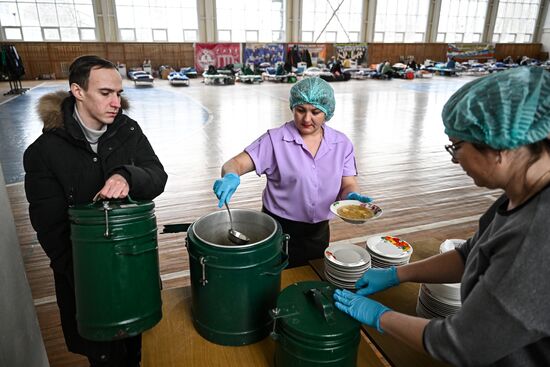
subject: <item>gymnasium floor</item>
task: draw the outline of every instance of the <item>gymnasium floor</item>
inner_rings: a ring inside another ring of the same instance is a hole
[[[358,179],[363,193],[373,197],[384,212],[380,218],[362,225],[349,224],[337,219],[331,221],[331,242],[349,242],[360,244],[369,236],[378,233],[398,235],[411,243],[414,249],[412,261],[437,253],[441,242],[448,238],[466,238],[474,233],[479,217],[498,196],[499,192],[476,187],[457,165],[452,164],[449,155],[442,147],[449,142],[444,134],[440,115],[442,107],[451,94],[472,78],[436,76],[430,79],[379,81],[372,80],[332,83],[336,96],[336,112],[329,125],[347,134],[354,144],[359,174]],[[292,118],[288,105],[289,84],[263,83],[259,85],[205,86],[200,79],[192,79],[190,87],[173,87],[163,80],[155,80],[154,87],[137,87],[125,80],[124,88],[132,106],[128,114],[140,123],[169,175],[166,191],[156,200],[158,228],[167,223],[189,223],[219,208],[211,186],[220,173],[220,166],[268,129],[279,125]],[[29,280],[51,366],[87,366],[84,360],[66,351],[61,333],[49,263],[38,243],[29,222],[23,186],[22,155],[25,149],[40,133],[42,126],[34,110],[38,98],[45,93],[69,87],[67,81],[29,82],[30,91],[14,99],[4,97],[0,102],[0,159],[5,177]],[[184,234],[159,234],[161,275],[165,289],[189,284],[187,254],[184,245]],[[241,185],[232,199],[233,208],[260,209],[264,180],[251,173],[242,178]],[[0,87],[7,92],[7,83],[1,83]]]

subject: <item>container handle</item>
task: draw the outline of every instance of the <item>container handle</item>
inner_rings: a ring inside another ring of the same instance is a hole
[[[283,270],[288,266],[289,260],[288,254],[284,253],[282,255],[282,259],[281,263],[272,269],[272,271],[260,273],[260,276],[268,275],[269,276],[276,276],[280,275]]]
[[[205,286],[208,282],[208,281],[206,278],[206,263],[207,261],[205,257],[201,256],[199,260],[201,266],[202,274],[200,281],[201,286]]]
[[[158,248],[157,243],[152,241],[147,247],[141,244],[119,244],[114,246],[115,254],[118,255],[140,255],[148,252],[157,250]]]
[[[283,234],[283,247],[284,251],[287,255],[288,257],[289,253],[289,247],[290,235],[286,234]]]
[[[108,212],[113,209],[110,205],[109,205],[112,200],[106,200],[102,199],[98,200],[98,196],[96,195],[93,199],[92,203],[88,204],[88,207],[95,207],[97,203],[101,203],[102,208],[104,212],[105,220],[105,228],[104,237],[106,238],[110,238],[111,236],[109,225],[109,216]],[[125,198],[121,199],[116,199],[116,201],[122,201],[124,200],[132,204],[137,204],[137,201],[132,200],[129,194]]]
[[[91,203],[87,206],[92,207],[100,203],[104,206],[105,204],[103,203],[108,202],[106,203],[113,202],[126,202],[132,204],[138,204],[138,202],[134,200],[128,194],[125,198],[117,199],[103,199],[99,198],[99,196],[95,195],[97,196],[93,198]]]
[[[312,288],[304,292],[307,298],[314,303],[318,311],[322,314],[325,319],[329,324],[334,322],[334,306],[332,301],[328,299],[326,295],[320,289],[316,288]]]

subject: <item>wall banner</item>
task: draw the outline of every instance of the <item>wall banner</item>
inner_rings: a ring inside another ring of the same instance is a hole
[[[495,48],[495,44],[448,44],[447,53],[447,58],[453,58],[457,61],[462,62],[470,60],[484,60],[488,59],[495,58],[496,53]]]
[[[209,65],[213,65],[217,68],[221,68],[229,64],[241,63],[241,43],[195,43],[195,51],[194,55],[195,59],[195,67],[198,73],[201,73],[208,68]]]
[[[336,58],[342,62],[348,59],[351,61],[356,61],[357,65],[361,65],[367,62],[367,54],[368,48],[366,43],[358,43],[354,44],[335,44],[336,54]]]
[[[284,55],[285,51],[284,44],[276,43],[248,43],[244,45],[243,56],[244,64],[248,64],[252,65],[257,66],[262,63],[267,62],[271,64],[271,65],[275,65],[277,62],[284,61]]]

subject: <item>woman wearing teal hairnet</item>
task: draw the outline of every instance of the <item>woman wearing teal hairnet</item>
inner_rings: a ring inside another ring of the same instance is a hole
[[[305,265],[311,259],[323,257],[324,249],[328,246],[330,235],[328,221],[331,217],[330,206],[334,201],[348,198],[368,202],[370,199],[357,193],[359,189],[356,179],[357,174],[353,146],[349,139],[342,133],[329,127],[324,123],[333,117],[335,106],[334,94],[331,85],[319,78],[308,78],[296,83],[290,90],[290,108],[293,112],[294,119],[277,128],[269,130],[239,154],[225,163],[221,171],[222,178],[215,181],[213,189],[219,200],[219,207],[230,200],[240,182],[240,176],[253,170],[259,175],[266,174],[267,184],[262,196],[263,210],[281,224],[283,232],[290,235],[289,250],[289,267]]]
[[[458,366],[550,366],[550,140],[550,73],[538,67],[521,67],[476,80],[466,85],[453,95],[444,107],[442,115],[446,133],[452,143],[444,147],[450,154],[453,163],[459,164],[478,186],[504,190],[503,194],[480,219],[478,231],[458,249],[397,268],[368,270],[357,283],[358,293],[337,290],[335,294],[336,306],[361,322],[385,332],[439,360]],[[398,284],[409,281],[427,283],[461,283],[462,308],[455,315],[442,319],[429,320],[395,312],[366,296]]]

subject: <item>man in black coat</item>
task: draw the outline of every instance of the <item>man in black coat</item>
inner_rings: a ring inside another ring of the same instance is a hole
[[[86,356],[92,366],[139,366],[141,358],[141,335],[112,342],[96,342],[82,338],[77,330],[72,251],[68,213],[69,206],[90,203],[96,198],[111,199],[124,198],[130,194],[132,199],[152,200],[163,192],[167,179],[167,174],[137,122],[122,113],[128,104],[122,97],[122,80],[114,64],[96,56],[81,56],[71,64],[69,71],[70,92],[57,92],[43,96],[39,101],[38,113],[44,123],[43,134],[28,147],[24,155],[25,187],[31,222],[42,247],[51,261],[55,282],[56,294],[65,340],[69,350]]]

